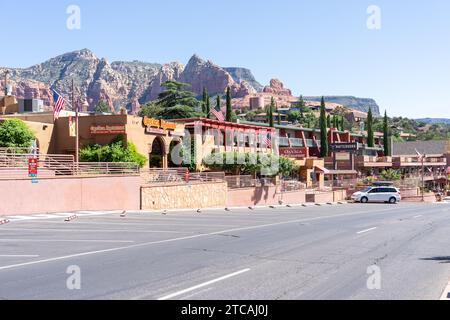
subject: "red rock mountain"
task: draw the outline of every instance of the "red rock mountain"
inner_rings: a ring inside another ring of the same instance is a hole
[[[83,104],[87,103],[91,111],[100,99],[108,102],[112,110],[118,110],[125,105],[130,110],[136,112],[142,103],[156,99],[161,90],[161,84],[165,81],[172,79],[190,84],[190,90],[197,95],[201,95],[205,85],[211,95],[218,94],[223,94],[228,86],[232,87],[233,97],[242,97],[257,91],[243,79],[236,81],[229,72],[210,61],[206,61],[194,54],[185,67],[177,62],[162,65],[153,63],[146,63],[137,61],[129,62],[116,62],[110,63],[105,59],[98,58],[88,48],[83,50],[67,53],[51,59],[41,64],[24,69],[0,68],[0,75],[8,69],[10,81],[13,86],[13,93],[19,98],[36,98],[43,99],[48,109],[53,104],[52,89],[56,90],[69,99],[71,95],[71,82],[74,78],[75,86],[75,95]]]

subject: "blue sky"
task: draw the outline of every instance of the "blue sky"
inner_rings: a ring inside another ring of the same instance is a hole
[[[280,78],[296,95],[350,95],[373,98],[392,115],[414,117],[450,117],[450,0],[413,1],[409,0],[280,0],[276,1],[236,0],[173,0],[169,1],[143,0],[115,1],[91,0],[20,2],[2,0],[1,6],[3,25],[8,27],[2,42],[10,48],[0,50],[0,66],[25,67],[41,62],[64,52],[87,48],[110,61],[119,60],[138,60],[163,63],[173,61],[187,62],[191,55],[195,53],[222,66],[237,66],[250,68],[261,83],[267,84],[272,77]],[[81,8],[81,30],[66,29],[66,9],[72,3]],[[377,5],[381,10],[381,30],[369,30],[365,24],[369,16],[366,11],[369,5]]]

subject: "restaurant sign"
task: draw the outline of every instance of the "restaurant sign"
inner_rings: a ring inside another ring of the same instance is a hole
[[[291,158],[302,159],[307,157],[307,149],[303,147],[292,147],[288,148],[279,148],[279,152],[280,156],[283,156]]]
[[[177,129],[177,124],[175,123],[166,121],[162,119],[156,119],[147,117],[143,117],[143,126],[146,127],[146,133],[153,134],[165,134],[167,130],[173,131]]]
[[[90,133],[93,135],[106,135],[121,134],[125,134],[126,132],[125,125],[111,125],[103,124],[101,125],[91,125],[90,129]]]

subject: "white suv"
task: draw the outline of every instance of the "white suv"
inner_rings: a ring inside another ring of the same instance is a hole
[[[373,187],[367,187],[360,191],[353,194],[351,198],[356,202],[366,203],[371,202],[385,202],[389,203],[394,204],[401,201],[401,195],[399,189],[395,188],[396,187],[382,186],[378,187],[377,185]]]

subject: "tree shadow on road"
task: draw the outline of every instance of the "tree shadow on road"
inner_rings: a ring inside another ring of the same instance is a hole
[[[450,263],[450,256],[442,256],[438,257],[424,258],[423,258],[420,260],[427,261],[436,261],[440,263]]]

